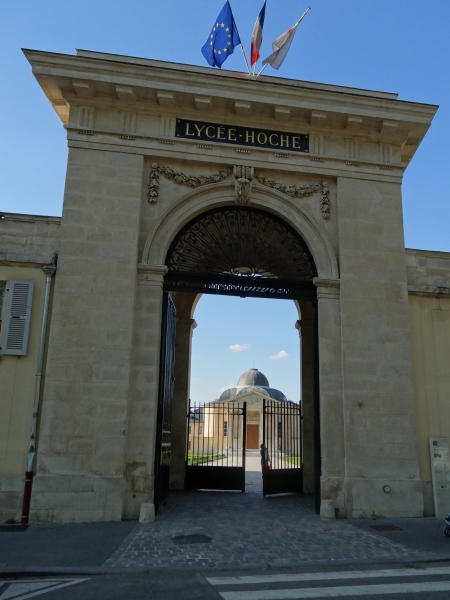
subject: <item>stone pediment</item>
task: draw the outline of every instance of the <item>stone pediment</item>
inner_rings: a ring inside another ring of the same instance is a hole
[[[262,402],[264,399],[269,400],[274,400],[268,396],[261,394],[252,391],[245,394],[240,395],[235,398],[234,401],[251,403]]]

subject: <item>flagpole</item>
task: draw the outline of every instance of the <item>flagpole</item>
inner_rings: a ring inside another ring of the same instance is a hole
[[[296,28],[304,18],[306,15],[311,9],[309,6],[307,9],[300,18],[297,22],[292,29]],[[266,63],[255,78],[254,77],[255,80],[262,74],[265,69],[269,64],[270,63]]]
[[[309,6],[307,9],[300,18],[296,24],[296,26],[303,20],[306,15],[311,9]]]
[[[251,76],[251,72],[246,55],[242,43],[241,44],[241,48],[242,52],[246,65],[249,76]]]
[[[269,64],[270,63],[266,63],[259,72],[256,76],[255,79],[257,79],[264,71]]]
[[[247,58],[245,52],[242,42],[240,44],[242,53],[245,61],[249,77],[250,75],[251,77],[251,72]],[[233,24],[235,28],[240,40],[241,40],[241,38],[235,21],[234,16],[229,0],[227,0],[227,4],[229,5],[233,21]]]

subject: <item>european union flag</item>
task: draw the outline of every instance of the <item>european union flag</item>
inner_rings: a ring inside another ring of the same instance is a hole
[[[202,53],[207,61],[211,66],[221,68],[226,59],[234,52],[234,48],[241,44],[240,37],[236,28],[230,4],[227,0],[212,29],[209,37],[202,49]]]

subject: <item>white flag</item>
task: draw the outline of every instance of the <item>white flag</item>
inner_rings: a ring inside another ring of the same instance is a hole
[[[290,48],[299,24],[310,9],[308,8],[302,16],[292,28],[287,31],[273,42],[272,46],[273,50],[273,53],[263,61],[263,65],[269,64],[273,68],[277,70],[280,68]]]

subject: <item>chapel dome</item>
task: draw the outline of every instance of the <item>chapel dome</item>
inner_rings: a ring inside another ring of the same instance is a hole
[[[269,387],[268,379],[257,369],[253,368],[245,372],[239,379],[237,385],[238,387],[245,386],[258,386]]]
[[[253,368],[245,372],[239,379],[237,386],[225,390],[221,395],[218,401],[220,403],[228,402],[234,399],[244,395],[250,392],[253,392],[280,402],[286,402],[287,400],[285,395],[280,391],[270,387],[268,380],[264,374]]]

